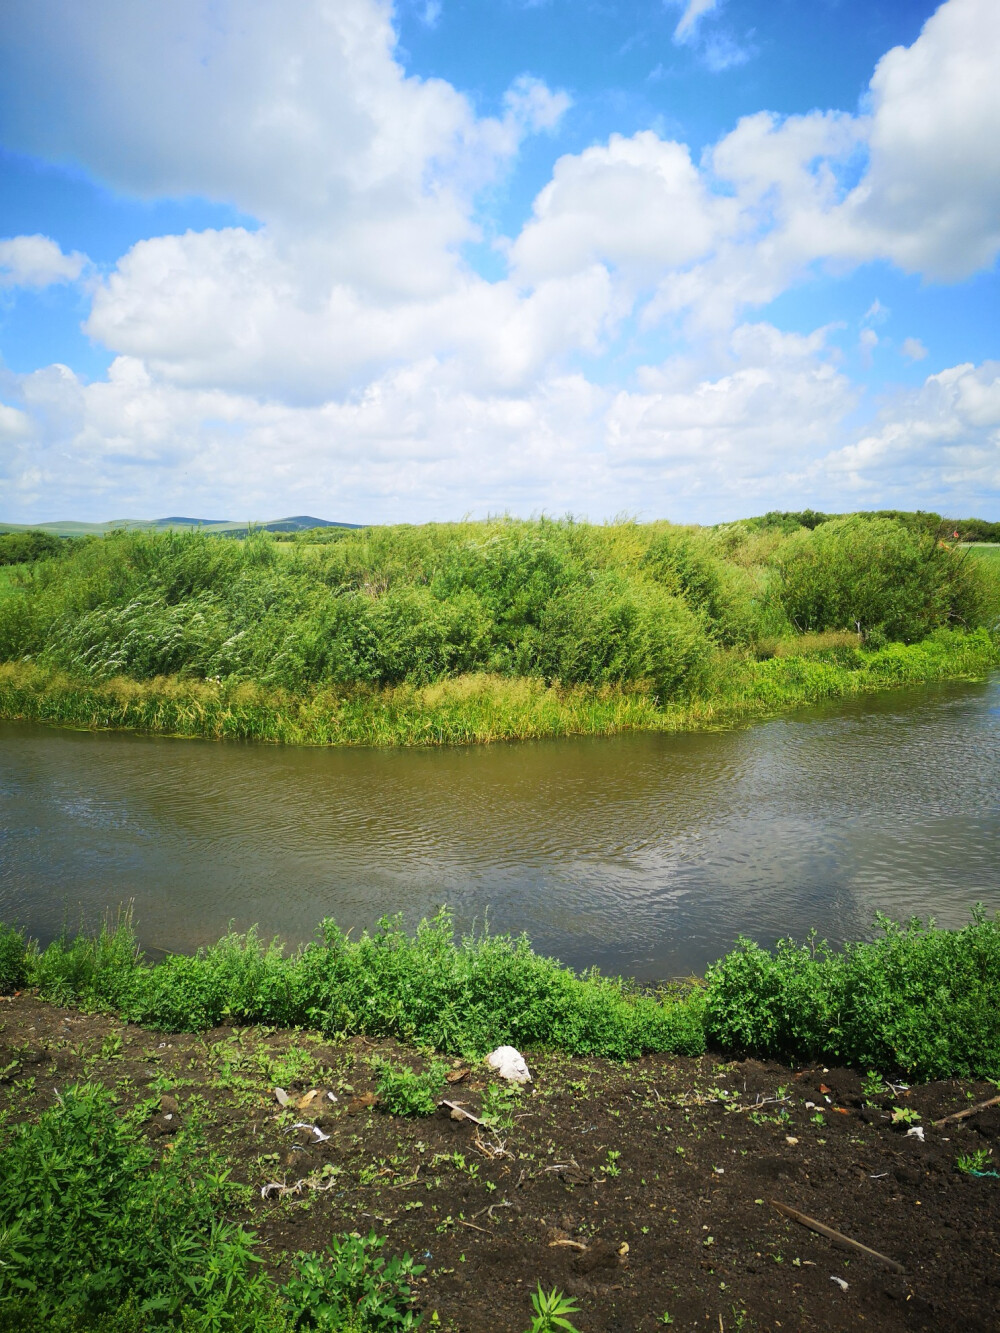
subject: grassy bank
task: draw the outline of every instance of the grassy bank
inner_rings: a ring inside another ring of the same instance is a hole
[[[713,530],[652,524],[501,521],[310,533],[308,542],[277,543],[267,533],[228,543],[196,534],[120,533],[18,564],[0,601],[0,713],[83,727],[125,727],[181,735],[250,737],[305,744],[431,744],[725,724],[788,707],[905,683],[982,674],[997,661],[996,633],[1000,620],[1000,571],[899,518],[857,515],[808,526],[732,524]]]
[[[41,950],[0,926],[0,990],[21,994],[0,1008],[0,1332],[137,1333],[170,1328],[196,1333],[390,1333],[424,1324],[457,1333],[547,1333],[679,1325],[771,1328],[810,1302],[810,1327],[856,1328],[854,1307],[831,1321],[826,1279],[807,1293],[805,1268],[832,1262],[761,1204],[787,1172],[808,1173],[810,1206],[856,1237],[913,1261],[914,1283],[892,1290],[878,1326],[903,1331],[894,1314],[916,1295],[926,1302],[953,1263],[937,1230],[921,1231],[922,1201],[948,1194],[948,1222],[985,1239],[962,1285],[961,1324],[927,1309],[920,1327],[969,1328],[970,1312],[992,1308],[982,1277],[993,1227],[992,1148],[957,1120],[938,1132],[936,1118],[988,1103],[1000,1072],[1000,920],[978,915],[961,931],[881,921],[880,938],[833,952],[813,941],[768,953],[745,940],[688,990],[651,994],[595,973],[575,974],[506,936],[456,940],[444,915],[408,935],[393,921],[353,942],[326,921],[316,941],[291,953],[248,934],[152,966],[141,957],[127,919],[98,935],[63,939]],[[487,1072],[481,1055],[499,1041],[527,1050],[535,1083],[512,1090]],[[568,1325],[548,1317],[538,1283],[576,1295]],[[912,1095],[900,1078],[950,1080]],[[442,1094],[461,1103],[474,1120],[438,1108]],[[812,1064],[798,1071],[747,1054]],[[848,1285],[863,1292],[864,1268],[853,1266]],[[899,1209],[901,1187],[921,1206]],[[904,1138],[909,1126],[924,1123],[926,1137]],[[884,1198],[871,1187],[892,1172]]]
[[[441,1051],[473,1056],[505,1044],[627,1060],[655,1051],[697,1056],[709,1047],[725,1052],[844,1062],[925,1079],[953,1075],[1000,1077],[1000,920],[978,912],[963,930],[945,930],[915,922],[903,927],[881,917],[879,938],[833,951],[813,940],[801,946],[785,940],[773,955],[746,940],[709,970],[703,984],[651,994],[593,971],[579,974],[533,952],[527,940],[488,935],[456,939],[446,911],[408,935],[398,920],[384,920],[377,931],[352,942],[328,919],[316,940],[291,952],[250,934],[229,936],[192,956],[172,955],[154,966],[142,958],[127,918],[98,935],[58,940],[41,952],[10,927],[0,927],[0,989],[31,986],[50,1001],[117,1013],[129,1021],[166,1031],[205,1030],[224,1021],[284,1027],[313,1026],[326,1033],[398,1038]]]
[[[953,679],[980,679],[1000,662],[1000,642],[984,630],[971,632],[940,631],[923,642],[863,651],[842,640],[834,647],[788,642],[783,655],[761,660],[743,655],[720,655],[698,691],[686,699],[664,703],[648,685],[560,685],[538,679],[472,674],[427,685],[344,686],[299,693],[242,681],[198,681],[175,676],[142,681],[119,677],[104,681],[78,681],[56,668],[31,662],[0,663],[0,716],[87,729],[122,729],[177,736],[257,740],[308,745],[442,745],[647,730],[674,731],[730,725],[807,704],[852,697],[901,686]]]

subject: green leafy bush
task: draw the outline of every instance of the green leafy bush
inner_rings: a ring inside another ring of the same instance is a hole
[[[8,994],[22,987],[27,981],[26,941],[23,932],[0,922],[0,994]]]
[[[29,530],[21,532],[0,533],[0,566],[28,563],[62,554],[68,549],[69,543],[49,533],[39,530]]]
[[[335,1237],[323,1255],[298,1253],[288,1283],[279,1286],[267,1274],[253,1248],[254,1236],[224,1218],[232,1188],[215,1158],[204,1150],[196,1120],[189,1111],[186,1126],[158,1162],[140,1134],[142,1109],[119,1115],[111,1094],[102,1087],[85,1085],[68,1089],[36,1122],[17,1126],[0,1145],[0,1333],[31,1333],[42,1328],[59,1333],[141,1333],[165,1327],[192,1333],[292,1333],[293,1329],[327,1330],[331,1333],[385,1333],[417,1327],[409,1281],[424,1271],[408,1256],[384,1258],[379,1237]]]
[[[396,1330],[414,1330],[421,1321],[411,1308],[412,1294],[410,1283],[425,1270],[408,1255],[386,1259],[381,1254],[385,1241],[373,1232],[366,1236],[346,1236],[335,1239],[322,1255],[299,1253],[293,1262],[293,1272],[283,1289],[284,1300],[293,1328],[319,1330],[323,1333],[392,1333]]]
[[[897,1070],[921,1080],[959,1075],[996,1077],[1000,1072],[1000,916],[991,919],[977,909],[970,926],[952,932],[915,920],[902,926],[880,915],[881,936],[873,942],[848,944],[839,954],[813,939],[804,946],[783,940],[773,955],[746,939],[707,973],[706,1031],[708,1039],[727,1049],[799,1059],[828,1058],[863,1067]]]
[[[437,1097],[442,1085],[447,1067],[443,1062],[434,1062],[425,1070],[418,1072],[409,1067],[385,1059],[376,1064],[377,1077],[376,1086],[382,1107],[390,1114],[411,1117],[432,1116],[437,1106]]]
[[[59,1315],[112,1316],[131,1298],[137,1315],[151,1325],[171,1323],[186,1308],[205,1319],[195,1327],[211,1328],[211,1316],[242,1301],[247,1308],[267,1302],[267,1281],[257,1273],[251,1235],[223,1219],[222,1211],[229,1189],[225,1176],[208,1157],[195,1162],[200,1143],[196,1124],[178,1134],[172,1150],[157,1163],[138,1132],[138,1114],[119,1116],[110,1094],[103,1088],[86,1085],[66,1090],[58,1105],[44,1112],[36,1124],[19,1124],[0,1148],[0,1305],[28,1308],[41,1328]]]
[[[224,1022],[317,1027],[329,1033],[395,1037],[446,1052],[479,1055],[502,1043],[627,1059],[658,1050],[697,1056],[709,1041],[723,1049],[786,1057],[839,1059],[866,1069],[899,1070],[913,1077],[1000,1076],[1000,919],[978,911],[962,930],[942,930],[915,920],[903,927],[881,916],[879,938],[835,951],[813,937],[804,946],[782,940],[773,954],[746,939],[707,972],[706,983],[683,996],[647,994],[621,979],[576,972],[533,952],[527,939],[488,934],[456,940],[449,915],[443,911],[408,935],[397,917],[352,942],[328,919],[316,940],[287,954],[278,942],[263,943],[254,932],[228,935],[216,945],[151,966],[141,958],[127,917],[96,937],[57,941],[42,952],[13,945],[26,984],[37,985],[45,998],[118,1012],[131,1021],[164,1030],[201,1030]],[[386,1072],[387,1087],[404,1115],[440,1085],[438,1073]]]

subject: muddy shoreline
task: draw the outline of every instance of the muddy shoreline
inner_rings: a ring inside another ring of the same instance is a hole
[[[297,1250],[321,1249],[332,1232],[373,1230],[387,1236],[386,1252],[409,1252],[425,1266],[416,1298],[430,1325],[466,1333],[523,1332],[534,1285],[558,1286],[578,1300],[580,1333],[665,1327],[743,1329],[993,1330],[1000,1310],[1000,1179],[959,1172],[955,1160],[980,1150],[997,1160],[1000,1106],[935,1130],[930,1121],[997,1094],[991,1082],[951,1080],[873,1095],[857,1071],[652,1055],[627,1064],[526,1051],[535,1083],[512,1108],[508,1127],[491,1132],[443,1108],[426,1120],[391,1116],[378,1106],[371,1060],[378,1055],[420,1066],[424,1057],[393,1042],[354,1038],[340,1043],[303,1031],[221,1028],[202,1035],[166,1035],[19,996],[0,1002],[0,1103],[8,1127],[41,1113],[65,1086],[91,1079],[114,1089],[123,1108],[146,1102],[146,1133],[159,1152],[195,1117],[244,1188],[232,1215],[257,1233],[259,1251],[277,1275]],[[491,1078],[486,1069],[454,1060],[441,1094],[477,1116]],[[801,1211],[903,1265],[904,1273],[844,1249],[777,1211],[772,1200]],[[283,1110],[274,1092],[280,1075],[291,1103]],[[905,1133],[908,1123],[924,1126],[924,1141]],[[316,1126],[321,1134],[289,1128],[297,1119]]]

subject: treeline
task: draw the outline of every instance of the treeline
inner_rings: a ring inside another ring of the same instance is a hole
[[[64,540],[49,533],[39,530],[21,531],[0,533],[0,566],[20,565],[61,555],[67,545]]]
[[[962,543],[1000,543],[1000,523],[976,518],[950,519],[932,511],[877,510],[864,512],[857,517],[891,518],[914,530],[926,533],[942,541],[956,540]],[[799,527],[814,529],[820,525],[845,516],[807,509],[802,511],[771,511],[761,516],[743,521],[747,526],[760,530],[777,529],[786,533],[794,532]]]
[[[763,659],[806,636],[847,630],[844,651],[920,640],[941,627],[994,629],[1000,621],[1000,585],[986,565],[939,541],[928,530],[894,517],[850,516],[785,531],[782,526],[739,522],[711,530],[657,523],[605,525],[543,520],[324,530],[322,544],[279,544],[267,533],[228,543],[196,533],[119,533],[74,545],[25,567],[0,605],[0,661],[28,661],[91,684],[122,676],[139,682],[166,676],[225,683],[250,682],[294,692],[349,686],[420,686],[476,672],[599,688],[643,682],[661,703],[691,696],[726,654]]]

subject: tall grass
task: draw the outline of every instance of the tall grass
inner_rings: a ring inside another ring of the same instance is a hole
[[[247,737],[313,744],[428,744],[710,724],[904,681],[983,673],[996,659],[991,637],[1000,623],[1000,579],[992,565],[941,545],[922,527],[893,518],[856,516],[791,529],[732,524],[715,531],[672,526],[503,521],[327,532],[311,545],[278,544],[265,534],[228,542],[197,534],[115,533],[24,566],[0,604],[0,713],[86,727],[129,727],[172,734]]]
[[[710,1045],[725,1052],[842,1061],[917,1078],[1000,1075],[1000,920],[978,910],[963,930],[944,930],[914,921],[903,927],[881,917],[879,938],[834,951],[814,939],[802,946],[784,940],[773,955],[745,939],[686,993],[651,994],[593,971],[577,973],[533,952],[526,938],[486,935],[456,939],[447,912],[422,922],[412,936],[393,918],[352,942],[328,919],[315,940],[291,952],[250,934],[230,935],[192,956],[172,955],[151,966],[137,949],[128,917],[97,935],[57,941],[41,952],[13,931],[0,929],[0,987],[29,983],[54,1002],[111,1011],[144,1026],[168,1030],[204,1030],[222,1022],[316,1027],[327,1033],[391,1036],[448,1052],[476,1056],[501,1043],[628,1060],[653,1051],[697,1056]]]
[[[942,630],[921,643],[866,651],[841,645],[796,655],[797,640],[778,642],[771,658],[759,659],[736,652],[718,654],[700,687],[683,700],[664,702],[647,683],[595,686],[548,683],[542,679],[476,674],[450,678],[425,686],[342,686],[295,692],[248,682],[202,681],[173,676],[139,682],[120,677],[101,682],[81,682],[56,669],[31,662],[0,663],[0,715],[86,729],[126,729],[174,736],[253,740],[307,745],[428,746],[644,730],[673,731],[717,726],[773,715],[787,708],[936,680],[981,678],[1000,661],[1000,643],[983,629],[970,633]]]

